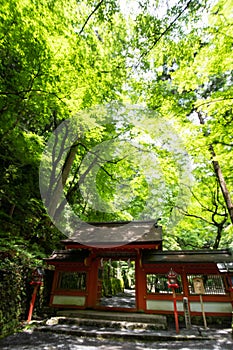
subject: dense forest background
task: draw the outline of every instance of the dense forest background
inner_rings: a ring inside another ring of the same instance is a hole
[[[37,263],[37,259],[47,256],[57,247],[64,234],[54,225],[41,197],[39,182],[39,170],[42,162],[46,163],[44,151],[55,130],[68,118],[74,121],[77,132],[77,138],[64,159],[60,170],[66,198],[76,215],[84,221],[102,221],[154,219],[161,218],[164,234],[164,249],[193,249],[233,247],[233,207],[231,198],[233,194],[233,58],[232,54],[233,44],[233,1],[183,0],[166,2],[158,0],[125,1],[109,0],[94,1],[90,0],[0,0],[0,151],[1,165],[0,188],[0,245],[3,259],[23,255]],[[53,218],[63,209],[64,203],[56,203],[57,188],[53,188]],[[42,180],[54,187],[55,183],[51,182],[52,171],[48,172]],[[60,155],[58,150],[54,161],[59,163]],[[105,145],[108,149],[106,156]]]

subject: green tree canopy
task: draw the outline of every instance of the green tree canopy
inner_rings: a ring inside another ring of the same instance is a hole
[[[2,164],[0,184],[1,241],[7,248],[10,236],[13,247],[19,246],[29,249],[34,244],[37,251],[51,251],[62,235],[53,225],[46,211],[40,195],[39,184],[39,169],[43,153],[54,131],[67,119],[72,119],[79,131],[75,142],[64,158],[62,167],[56,176],[62,180],[66,197],[75,213],[85,221],[126,220],[161,217],[165,235],[165,247],[180,249],[232,246],[233,207],[232,202],[233,181],[232,174],[232,106],[233,100],[232,81],[232,1],[173,1],[169,2],[146,0],[125,2],[116,0],[104,1],[57,1],[1,0],[0,21],[0,155]],[[55,196],[60,195],[51,179],[54,174],[49,172],[43,181],[50,181],[50,189]],[[61,154],[57,148],[53,159],[58,161]],[[64,203],[59,206],[53,205],[57,216]]]

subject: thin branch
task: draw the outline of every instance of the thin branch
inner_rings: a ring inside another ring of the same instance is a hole
[[[24,99],[26,94],[28,93],[35,92],[37,93],[38,92],[46,94],[55,96],[55,97],[63,103],[65,104],[65,102],[63,100],[64,97],[59,97],[56,92],[52,92],[44,90],[38,89],[26,89],[26,90],[11,92],[5,92],[7,91],[0,92],[0,95],[13,95],[18,96],[22,99]]]
[[[191,214],[186,211],[182,208],[178,206],[175,206],[176,209],[177,207],[178,211],[179,209],[181,213],[188,217],[191,217],[199,219],[213,226],[217,226],[215,224],[209,221],[202,217],[195,214]]]
[[[114,176],[110,173],[102,166],[99,167],[113,180],[119,182]]]
[[[188,185],[183,183],[182,185],[188,188],[188,189],[194,198],[200,206],[202,208],[206,211],[211,212],[212,214],[212,210],[211,210],[203,204],[200,200]]]
[[[189,246],[195,249],[200,249],[200,246],[199,245],[195,245],[190,243],[186,243],[183,239],[181,239],[178,237],[177,241],[180,246]]]
[[[138,64],[136,65],[136,69],[137,68],[141,61],[143,57],[147,56],[148,54],[156,45],[167,32],[169,32],[169,31],[177,20],[181,17],[183,13],[187,10],[189,6],[192,2],[192,0],[189,0],[185,7],[183,9],[175,18],[168,26],[159,36],[153,43],[149,49],[145,52],[141,54]]]
[[[219,144],[230,147],[233,147],[233,143],[231,143],[231,144],[216,140],[215,140],[211,143],[215,144]]]
[[[218,34],[222,34],[224,36],[228,38],[233,39],[233,36],[232,36],[221,31],[218,31]],[[229,25],[227,26],[226,27],[226,28],[229,27],[231,31],[231,27],[233,26]]]
[[[217,212],[217,215],[222,216],[226,216],[227,214],[227,212],[225,204],[226,203],[222,203],[219,195],[220,193],[220,186],[218,181],[216,181],[216,189],[213,194],[213,204],[217,209],[218,210],[220,206],[220,209],[224,210],[224,214],[221,214]]]
[[[228,100],[232,100],[233,98],[233,97],[229,97],[225,98],[224,96],[224,98],[212,100],[206,101],[196,106],[195,106],[194,110],[204,105],[212,103],[220,102]]]
[[[96,6],[94,9],[89,15],[83,25],[79,33],[80,36],[81,34],[84,30],[85,27],[92,16],[99,8],[102,4],[104,1],[105,0],[101,0]]]

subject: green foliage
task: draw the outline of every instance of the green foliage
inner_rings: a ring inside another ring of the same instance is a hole
[[[63,236],[52,226],[44,208],[40,197],[38,171],[42,152],[45,144],[52,131],[57,127],[60,121],[70,117],[83,108],[98,103],[102,103],[115,98],[119,95],[126,72],[125,60],[121,52],[127,48],[125,37],[126,29],[122,24],[124,20],[113,3],[108,8],[94,16],[94,20],[79,34],[81,24],[85,22],[93,6],[88,2],[80,4],[75,1],[32,2],[28,0],[21,1],[15,0],[10,2],[2,0],[1,4],[0,71],[0,133],[1,137],[0,148],[0,155],[2,163],[0,186],[1,204],[0,211],[3,233],[10,232],[12,236],[24,240],[26,249],[36,249],[36,254],[49,253]],[[106,26],[106,18],[111,18],[111,22]],[[112,29],[118,34],[112,35]],[[96,32],[98,27],[98,36]]]
[[[146,97],[148,101],[148,105],[175,122],[184,142],[187,151],[192,158],[193,166],[192,172],[194,182],[188,186],[191,196],[189,204],[175,204],[172,211],[179,210],[180,220],[178,225],[173,227],[171,237],[173,242],[171,246],[176,247],[178,243],[181,248],[216,248],[225,245],[229,246],[232,241],[226,231],[232,218],[229,213],[230,206],[219,187],[222,180],[215,172],[213,166],[213,161],[217,162],[222,172],[229,196],[232,196],[232,178],[231,174],[232,162],[232,73],[233,64],[230,50],[232,46],[232,38],[228,33],[233,24],[231,15],[233,6],[232,2],[219,1],[214,6],[209,2],[203,12],[203,23],[196,22],[195,17],[188,16],[188,28],[183,27],[172,41],[170,36],[164,35],[147,58],[150,62],[151,72],[151,78],[146,82],[141,79],[144,87],[147,91]]]
[[[8,248],[7,251],[0,252],[0,276],[1,274],[0,283],[0,328],[1,330],[0,337],[4,336],[14,331],[21,323],[22,319],[26,320],[26,313],[28,312],[29,302],[28,287],[31,275],[33,261],[28,256],[18,251],[13,251]],[[34,264],[39,263],[34,260]]]
[[[229,196],[233,194],[232,159],[232,108],[233,100],[232,15],[233,1],[186,1],[170,2],[145,0],[132,2],[128,7],[128,13],[122,13],[123,3],[112,0],[98,4],[94,1],[57,1],[1,0],[0,25],[0,154],[1,163],[0,190],[1,249],[4,254],[12,253],[16,264],[21,264],[17,258],[23,250],[30,261],[48,255],[64,237],[52,224],[42,202],[39,189],[39,168],[43,150],[52,133],[61,122],[69,118],[83,131],[77,142],[75,156],[67,175],[64,192],[75,213],[84,221],[107,221],[141,219],[161,217],[164,230],[164,248],[169,249],[180,249],[213,248],[232,245],[232,218],[212,162],[217,162],[222,172]],[[86,156],[99,166],[89,168],[85,162]],[[12,312],[18,318],[21,313],[11,306]],[[135,103],[141,104],[140,108],[131,107]],[[59,149],[55,153],[59,159]],[[92,203],[100,203],[96,208]],[[49,176],[43,179],[49,182]]]
[[[123,288],[124,284],[122,280],[122,279],[115,278],[111,278],[110,282],[111,286],[111,293],[112,295],[116,295],[118,293],[123,291]]]
[[[103,269],[102,292],[102,296],[107,296],[107,297],[116,295],[121,292],[123,292],[125,288],[130,288],[131,286],[131,280],[132,276],[130,275],[134,275],[134,266],[129,268],[127,263],[123,261],[113,261],[110,263],[106,261],[105,260]]]
[[[1,0],[0,25],[0,155],[1,162],[0,185],[1,256],[0,271],[2,276],[0,292],[0,323],[3,335],[13,329],[25,316],[28,298],[25,294],[30,269],[57,247],[63,234],[54,227],[44,208],[39,191],[39,168],[43,149],[52,133],[62,121],[71,118],[83,132],[77,143],[75,156],[66,179],[64,192],[75,213],[84,221],[107,221],[141,219],[161,217],[164,233],[163,249],[191,249],[229,247],[233,246],[231,217],[221,189],[219,178],[213,168],[213,162],[218,162],[222,172],[229,196],[233,194],[232,159],[232,108],[233,98],[232,19],[233,1],[185,1],[169,2],[148,0],[129,2],[127,13],[122,13],[123,3],[113,0],[106,2],[64,0],[60,1]],[[134,282],[131,272],[125,265],[126,277],[112,275],[104,281],[103,287],[106,295],[116,293]],[[88,168],[84,161],[91,153],[93,164],[97,162],[99,167]],[[102,147],[100,153],[98,146],[111,143],[110,149]],[[141,108],[132,108],[129,104],[140,103]],[[114,100],[125,102],[124,106]],[[100,203],[96,208],[92,203]],[[59,158],[59,149],[55,153]]]
[[[30,285],[32,278],[32,273],[35,268],[44,266],[42,259],[35,258],[35,255],[41,255],[41,252],[38,247],[32,247],[31,250],[33,253],[29,254],[23,245],[24,241],[17,241],[13,249],[13,242],[5,243],[3,239],[0,239],[1,250],[0,255],[0,338],[8,335],[22,328],[24,322],[28,316],[29,308],[34,286]],[[40,286],[37,296],[33,313],[33,317],[40,316],[42,311],[45,306],[48,306],[51,290],[51,285],[53,278],[53,270],[46,270],[43,278],[44,282],[44,285]]]
[[[61,234],[52,226],[41,201],[38,185],[38,169],[43,149],[52,132],[62,120],[76,115],[77,123],[87,130],[79,141],[77,153],[65,185],[66,196],[75,211],[85,221],[130,220],[162,216],[165,233],[172,229],[169,223],[172,216],[184,218],[174,232],[186,233],[186,223],[194,222],[188,229],[195,231],[204,220],[208,233],[218,229],[222,218],[226,218],[226,208],[221,194],[211,179],[215,175],[209,166],[211,157],[208,149],[209,145],[214,145],[215,160],[219,161],[230,192],[232,187],[231,167],[232,163],[232,57],[231,52],[232,38],[228,34],[232,24],[231,12],[232,2],[227,3],[220,1],[213,6],[211,2],[181,2],[174,4],[147,1],[135,2],[134,14],[121,13],[122,6],[113,0],[98,6],[95,2],[57,1],[2,1],[0,51],[0,111],[1,115],[0,130],[1,135],[0,154],[3,164],[0,182],[1,203],[0,212],[4,240],[11,232],[14,247],[14,238],[25,241],[24,248],[33,247],[38,255],[50,252],[59,241]],[[103,161],[95,177],[96,192],[101,203],[105,203],[104,211],[90,205],[97,200],[92,189],[92,172],[86,177],[83,191],[90,190],[88,202],[83,196],[79,187],[81,165],[84,158],[100,144],[112,140],[118,147],[123,140],[136,142],[142,154],[156,154],[156,166],[152,169],[159,174],[153,180],[150,171],[152,158],[142,164],[142,157],[135,158],[133,147],[124,146],[115,156],[114,163]],[[125,107],[125,113],[119,113],[114,125],[105,115],[106,110],[113,116],[120,105],[110,103],[108,108],[97,108],[98,113],[80,112],[85,108],[103,104],[114,100],[144,102],[154,111],[153,115],[143,115],[136,111],[131,119],[127,118],[130,108]],[[162,138],[167,146],[171,140],[174,147],[180,147],[166,136],[157,120],[164,120],[164,130],[172,126],[171,133],[178,133],[193,163],[192,182],[184,171],[187,155],[153,144],[152,139]],[[205,125],[198,126],[198,112],[205,117]],[[149,127],[150,134],[146,140],[143,135]],[[223,234],[228,224],[227,220],[221,229]],[[205,240],[197,246],[206,246]],[[95,122],[101,122],[102,127],[97,126]],[[199,20],[203,12],[203,23]],[[216,223],[211,219],[214,213]],[[187,208],[188,199],[192,197]]]

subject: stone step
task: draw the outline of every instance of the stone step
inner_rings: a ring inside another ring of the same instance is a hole
[[[132,322],[146,324],[159,325],[164,327],[165,330],[167,326],[167,320],[166,316],[162,315],[148,314],[141,313],[123,312],[101,311],[93,310],[72,310],[61,310],[57,312],[57,317],[75,318],[93,320],[102,320],[113,321],[128,322]]]
[[[105,329],[86,327],[82,327],[75,325],[62,325],[58,324],[56,325],[34,327],[34,331],[41,332],[47,332],[57,334],[71,335],[71,336],[91,338],[91,337],[101,339],[116,339],[124,341],[150,341],[148,342],[163,341],[170,342],[177,341],[186,341],[209,340],[213,338],[207,336],[189,335],[180,335],[172,334],[166,331],[162,331],[140,330],[129,330],[109,329]]]
[[[72,310],[61,310],[57,312],[57,316],[49,318],[44,325],[37,325],[34,329],[34,331],[71,335],[82,337],[108,338],[126,340],[144,340],[153,341],[157,339],[166,339],[167,341],[168,334],[166,334],[167,326],[167,320],[165,315],[154,315],[150,314],[103,311],[89,310]]]
[[[139,331],[148,330],[163,330],[167,329],[166,323],[157,322],[151,323],[153,322],[144,322],[140,319],[135,319],[131,318],[129,321],[120,319],[105,319],[95,318],[65,317],[59,316],[61,317],[53,317],[47,320],[46,325],[51,326],[60,325],[73,327],[72,326],[86,327],[98,329],[107,329],[112,330],[110,329],[127,330],[141,330]]]

